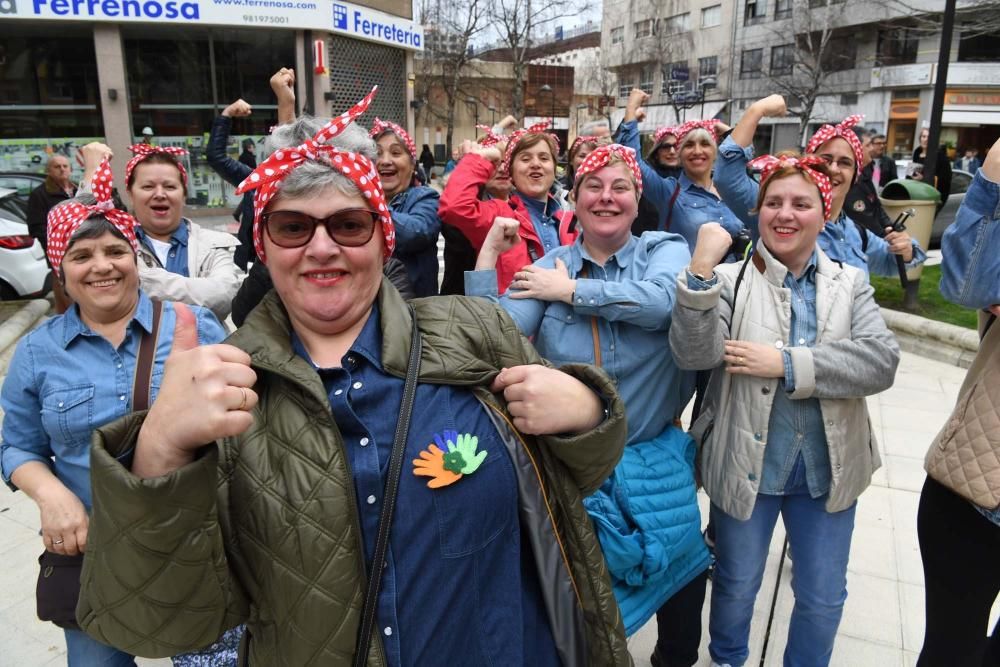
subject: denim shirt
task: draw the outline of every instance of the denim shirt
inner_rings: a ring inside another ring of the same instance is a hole
[[[941,241],[941,250],[943,258],[940,290],[943,296],[951,302],[971,308],[984,309],[1000,302],[1000,184],[989,180],[980,169],[975,176],[958,211],[955,222],[946,229]]]
[[[828,448],[819,400],[815,398],[793,400],[788,397],[795,390],[795,378],[790,356],[786,350],[791,346],[815,347],[817,334],[816,291],[815,276],[817,256],[814,251],[805,269],[797,280],[790,271],[786,273],[783,285],[790,291],[791,303],[790,340],[786,341],[783,349],[784,375],[783,384],[785,391],[776,392],[769,417],[768,436],[765,448],[759,493],[767,495],[784,495],[798,492],[802,486],[797,479],[802,470],[796,468],[804,465],[805,482],[811,497],[818,498],[829,492],[831,474]],[[706,290],[718,282],[715,276],[709,281],[700,281],[688,272],[687,281],[690,290]]]
[[[520,531],[517,481],[511,460],[483,406],[467,388],[420,383],[417,388],[384,573],[376,611],[377,626],[390,667],[440,663],[440,656],[463,656],[462,664],[520,664],[559,665],[537,578],[537,570]],[[341,433],[352,474],[367,567],[370,572],[388,467],[405,380],[386,374],[381,361],[382,339],[379,310],[375,305],[359,336],[341,360],[341,368],[316,368],[326,389],[335,424]],[[480,468],[452,484],[435,489],[427,487],[428,478],[415,476],[413,462],[431,444],[448,451],[444,440],[448,431],[478,436],[478,451],[488,453]],[[292,334],[294,352],[315,367],[301,341]]]
[[[50,466],[57,477],[90,509],[91,495],[89,470],[91,431],[131,412],[132,391],[136,359],[142,335],[152,327],[152,302],[140,290],[138,305],[126,329],[125,339],[117,349],[82,322],[76,304],[61,316],[53,318],[20,340],[10,363],[0,399],[4,413],[0,451],[3,480],[16,491],[10,477],[18,467],[30,461],[38,461]],[[155,400],[163,374],[163,366],[172,346],[175,316],[172,303],[164,302],[151,381],[150,401]],[[191,306],[196,316],[199,343],[206,344],[220,343],[227,335],[209,309]]]
[[[395,255],[405,266],[416,297],[434,296],[438,294],[438,274],[439,270],[437,248],[438,238],[441,228],[441,223],[438,217],[439,193],[432,188],[424,186],[413,186],[393,197],[389,204],[396,235],[396,248]]]
[[[719,222],[733,237],[741,231],[745,225],[722,199],[692,182],[682,170],[679,178],[663,177],[644,160],[639,160],[643,183],[643,193],[659,210],[659,229],[664,229],[670,208],[670,201],[679,186],[680,190],[674,203],[670,223],[670,232],[682,235],[693,253],[699,228],[707,222]],[[618,139],[621,144],[634,148],[637,152],[641,150],[637,121],[631,121],[620,125]]]
[[[867,275],[898,276],[898,270],[895,256],[884,239],[871,232],[867,232],[867,249],[862,241],[861,232],[851,219],[842,212],[837,220],[827,222],[817,239],[817,245],[835,262],[859,268]],[[741,147],[730,136],[719,146],[719,157],[716,165],[715,183],[724,201],[748,226],[755,241],[759,238],[758,216],[750,212],[756,207],[759,184],[747,174],[746,168],[754,153],[753,146]],[[926,253],[914,238],[912,242],[913,257],[905,266],[908,270],[920,265],[926,260]]]
[[[558,232],[559,222],[554,214],[560,210],[558,203],[552,196],[548,196],[544,202],[527,196],[519,192],[514,192],[524,204],[527,209],[535,230],[544,248],[546,253],[561,245]]]
[[[181,275],[189,278],[188,257],[188,251],[189,229],[187,220],[182,219],[181,223],[171,236],[167,262],[163,268],[168,272]],[[158,257],[141,226],[136,226],[135,231],[140,242],[152,253],[154,257]]]
[[[676,277],[691,259],[685,242],[677,235],[660,232],[646,232],[640,237],[633,237],[602,265],[593,260],[583,245],[582,236],[570,245],[557,248],[534,263],[537,267],[554,268],[556,259],[561,259],[577,283],[572,305],[564,302],[512,298],[518,290],[511,290],[498,299],[496,276],[493,270],[466,272],[466,295],[484,296],[500,303],[510,314],[522,332],[531,338],[541,355],[557,366],[572,363],[595,364],[593,321],[598,331],[601,366],[616,383],[625,403],[628,428],[628,444],[649,440],[658,435],[678,416],[693,394],[695,375],[680,370],[674,362],[667,339],[675,297]],[[589,274],[587,278],[580,277],[585,266]]]

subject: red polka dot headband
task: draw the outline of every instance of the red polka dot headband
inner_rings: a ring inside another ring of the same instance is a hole
[[[129,146],[129,150],[135,155],[126,163],[126,184],[131,183],[132,173],[137,165],[151,156],[157,153],[168,154],[176,157],[189,154],[186,149],[178,147],[164,147],[140,143]],[[183,185],[187,187],[188,177],[184,166],[178,159],[177,166],[180,172]]]
[[[609,164],[613,157],[619,157],[631,171],[634,178],[637,191],[640,197],[643,189],[641,171],[634,149],[618,144],[610,144],[598,147],[586,157],[577,170],[575,176],[575,184],[579,184],[584,177],[603,168]]]
[[[581,145],[591,143],[596,145],[600,141],[599,137],[591,135],[585,135],[583,136],[578,136],[571,145],[567,153],[567,156],[570,160]]]
[[[677,138],[679,145],[687,134],[696,129],[703,129],[709,132],[715,142],[719,141],[716,129],[717,121],[713,119],[708,120],[694,120],[688,121],[674,128],[667,128],[672,130],[670,133],[674,134]]]
[[[516,130],[509,138],[505,153],[499,168],[500,172],[509,174],[510,163],[514,153],[519,143],[527,134],[544,132],[551,124],[549,120],[545,120],[541,122],[528,127]],[[555,152],[559,153],[559,141],[555,134],[548,135],[555,141]]]
[[[834,138],[841,138],[848,142],[854,152],[855,162],[854,176],[853,181],[857,182],[863,162],[863,150],[861,142],[857,135],[852,129],[863,120],[864,115],[856,114],[848,117],[836,126],[825,124],[810,138],[806,149],[806,153],[816,153],[820,146]]]
[[[253,239],[255,250],[262,261],[266,261],[263,242],[263,233],[260,218],[268,203],[279,191],[281,183],[289,173],[307,161],[322,162],[351,180],[368,202],[370,208],[378,214],[382,227],[385,243],[384,254],[386,259],[391,256],[395,243],[394,228],[381,183],[372,161],[362,154],[341,150],[326,143],[338,135],[368,108],[377,90],[377,85],[368,95],[347,111],[331,120],[310,139],[296,147],[278,149],[258,166],[236,189],[236,195],[255,190],[254,205]]]
[[[764,155],[749,162],[750,168],[761,172],[761,188],[778,169],[789,166],[794,167],[807,179],[815,184],[821,195],[824,216],[828,216],[832,208],[832,187],[829,177],[813,168],[826,162],[817,155],[806,155],[801,157]]]
[[[478,140],[479,144],[485,147],[490,147],[507,140],[507,137],[503,134],[494,132],[492,127],[479,124],[481,125],[476,125],[476,128],[482,130],[486,135]]]
[[[395,123],[387,121],[383,121],[376,117],[369,134],[369,137],[376,138],[386,132],[391,132],[396,135],[405,146],[413,160],[417,161],[417,153],[415,144],[409,134],[399,125]]]
[[[658,145],[666,135],[671,135],[678,139],[678,127],[674,126],[665,126],[667,127],[662,127],[656,130],[654,134],[654,145]]]
[[[137,221],[129,214],[115,208],[112,198],[112,173],[109,160],[105,158],[98,167],[91,180],[92,191],[97,200],[97,204],[89,206],[73,201],[55,206],[50,211],[47,218],[47,256],[52,267],[60,267],[72,236],[86,220],[96,213],[101,214],[104,218],[118,229],[131,245],[134,251],[138,252],[138,243],[134,229]]]

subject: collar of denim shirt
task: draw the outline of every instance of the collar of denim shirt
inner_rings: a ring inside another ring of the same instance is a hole
[[[170,242],[172,247],[179,245],[187,247],[189,239],[190,233],[189,227],[187,219],[182,218],[180,224],[172,235]],[[147,236],[142,229],[141,225],[137,225],[135,229],[138,237],[144,244]]]
[[[62,342],[64,349],[79,335],[97,335],[81,320],[78,303],[69,308],[63,316],[63,338]],[[152,333],[152,303],[142,290],[139,290],[139,298],[137,306],[130,321],[136,321],[146,333]]]
[[[571,263],[570,270],[574,276],[578,276],[583,268],[584,259],[595,265],[600,266],[598,262],[592,258],[583,244],[584,236],[582,232],[572,244],[570,253]],[[630,235],[628,241],[614,253],[610,255],[604,265],[613,260],[621,269],[627,267],[632,260],[638,239],[635,235]]]
[[[346,357],[352,354],[356,354],[365,358],[380,372],[384,372],[381,360],[381,342],[382,336],[380,326],[380,315],[377,302],[375,302],[367,320],[357,338],[342,359],[342,368]],[[293,329],[291,333],[291,342],[293,351],[313,367],[318,370],[324,370],[314,363],[302,342]]]

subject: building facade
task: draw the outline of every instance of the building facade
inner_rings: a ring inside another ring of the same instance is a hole
[[[67,154],[78,178],[83,170],[77,150],[91,140],[105,141],[116,154],[115,176],[123,195],[126,146],[141,140],[144,127],[152,128],[154,144],[185,147],[189,152],[189,206],[232,207],[239,203],[232,190],[206,165],[204,149],[214,116],[240,97],[253,105],[252,117],[234,120],[230,151],[235,157],[242,139],[249,138],[260,144],[276,120],[276,104],[267,81],[282,66],[296,68],[297,111],[322,116],[347,108],[377,84],[380,90],[362,123],[379,116],[412,127],[413,53],[423,47],[423,29],[412,21],[411,0],[368,0],[362,4],[309,0],[0,0],[0,171],[42,171],[49,154]]]

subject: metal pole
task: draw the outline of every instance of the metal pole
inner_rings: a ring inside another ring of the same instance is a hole
[[[924,181],[934,186],[940,140],[941,126],[944,98],[946,89],[956,5],[956,0],[946,0],[944,12],[942,19],[942,29],[939,53],[930,119],[928,143],[924,164]]]

